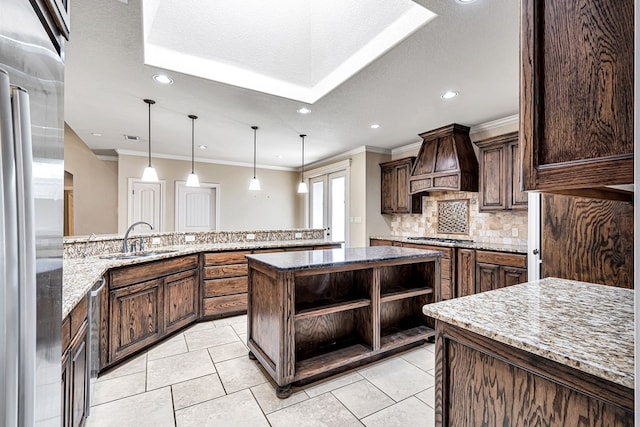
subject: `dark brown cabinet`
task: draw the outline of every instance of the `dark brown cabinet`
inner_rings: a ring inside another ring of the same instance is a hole
[[[199,295],[198,276],[197,271],[190,270],[188,271],[171,275],[164,278],[164,330],[165,334],[169,334],[196,320],[199,312]]]
[[[197,320],[199,313],[199,255],[190,255],[182,257],[146,263],[115,269],[109,272],[109,285],[108,360],[104,366],[109,366],[157,342],[169,333]]]
[[[88,366],[87,349],[87,323],[85,320],[74,337],[71,341],[69,348],[63,353],[61,361],[62,415],[62,423],[63,427],[80,427],[84,425],[87,415],[86,411],[88,394],[87,371]]]
[[[291,383],[308,381],[331,372],[379,358],[386,353],[422,342],[433,335],[433,330],[427,325],[431,322],[422,313],[422,307],[433,302],[434,283],[438,282],[438,257],[427,254],[418,258],[393,257],[385,260],[376,260],[377,248],[365,248],[374,259],[331,266],[313,263],[285,269],[253,258],[249,258],[249,276],[248,347],[278,385],[277,396],[283,398],[291,394]]]
[[[513,285],[527,281],[527,266],[526,255],[522,254],[499,252],[480,250],[476,250],[475,258],[476,260],[475,287],[476,293],[497,289]]]
[[[203,316],[209,318],[214,318],[247,312],[247,278],[248,270],[245,255],[250,254],[250,251],[232,251],[228,252],[204,253],[203,282]]]
[[[543,190],[576,194],[576,190],[633,183],[633,161],[634,139],[633,123],[634,51],[634,0],[605,0],[580,2],[560,0],[521,0],[520,147],[522,151],[524,190]]]
[[[559,195],[545,194],[542,198],[542,226],[541,241],[542,277],[560,277],[568,279],[628,288],[634,288],[634,207],[632,203],[617,201]]]
[[[479,149],[480,162],[479,211],[488,211],[520,209],[526,209],[528,202],[527,193],[520,191],[521,172],[518,139],[518,131],[507,134],[475,142]]]
[[[522,254],[480,250],[457,248],[457,268],[458,272],[457,297],[465,296],[513,285],[527,281],[527,272],[526,255]]]
[[[499,265],[476,262],[476,282],[475,287],[476,293],[483,292],[500,288],[499,274],[500,267]]]
[[[427,250],[439,251],[443,254],[440,259],[441,269],[440,268],[441,274],[439,286],[436,283],[435,292],[435,301],[438,302],[450,299],[455,297],[454,291],[455,277],[455,271],[453,267],[455,264],[455,249],[451,247],[436,246],[406,243],[402,243],[401,247],[415,248]]]
[[[476,280],[475,275],[476,270],[475,265],[475,249],[465,249],[459,248],[457,251],[457,279],[458,277],[456,297],[459,297],[471,295],[475,293],[475,284]]]
[[[406,158],[380,164],[381,170],[381,214],[388,214],[415,213],[422,213],[422,197],[417,195],[413,196],[409,194],[409,180],[415,156]]]
[[[145,347],[158,341],[163,336],[163,318],[162,314],[163,294],[163,285],[162,280],[158,279],[124,287],[110,292],[110,361],[114,362]]]

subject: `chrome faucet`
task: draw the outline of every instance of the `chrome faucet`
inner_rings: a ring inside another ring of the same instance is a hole
[[[127,253],[129,252],[128,243],[128,238],[129,234],[136,225],[144,224],[149,226],[152,231],[154,227],[150,224],[144,221],[139,221],[130,225],[126,232],[123,241],[122,253]]]

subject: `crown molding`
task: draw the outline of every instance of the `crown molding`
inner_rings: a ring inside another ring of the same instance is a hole
[[[519,123],[519,114],[515,114],[510,116],[483,123],[470,127],[470,137],[481,132],[484,132],[510,125]],[[407,152],[417,152],[422,145],[422,141],[418,141],[413,143],[394,148],[391,150],[391,154],[395,157],[399,154]]]
[[[195,163],[203,163],[216,164],[241,167],[253,168],[253,162],[237,162],[213,159],[199,158]],[[154,154],[152,158],[158,158],[171,160],[191,162],[191,157],[160,154]],[[143,152],[131,150],[116,149],[117,155],[124,155],[140,157],[148,157],[148,152]],[[300,170],[296,168],[265,165],[257,164],[256,167],[260,169],[287,171],[297,171]]]

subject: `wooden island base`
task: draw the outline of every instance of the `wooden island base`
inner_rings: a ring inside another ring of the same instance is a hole
[[[291,395],[291,384],[301,385],[387,356],[391,354],[422,343],[436,334],[423,312],[421,307],[434,301],[433,284],[440,280],[439,252],[393,247],[378,247],[259,255],[249,256],[248,338],[249,358],[255,357],[273,378],[278,386],[276,394],[280,399]]]

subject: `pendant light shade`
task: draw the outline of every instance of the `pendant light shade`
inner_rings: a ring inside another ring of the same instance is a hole
[[[300,136],[302,140],[302,152],[301,173],[301,182],[299,183],[297,192],[300,193],[308,193],[308,188],[306,183],[304,180],[304,138],[308,135],[302,134]]]
[[[256,135],[258,127],[256,126],[250,126],[253,130],[254,134],[254,143],[253,152],[254,156],[253,161],[253,177],[250,181],[249,188],[247,188],[251,191],[260,191],[261,189],[259,180],[256,177]]]
[[[151,163],[151,105],[155,104],[155,101],[150,99],[144,99],[144,101],[148,106],[148,164],[145,168],[141,178],[142,182],[158,182],[158,177],[156,172]]]
[[[185,186],[190,187],[200,187],[199,180],[194,170],[194,150],[195,144],[194,131],[194,127],[195,121],[198,117],[194,115],[187,115],[191,119],[192,129],[191,137],[192,141],[192,165],[191,172],[189,175],[185,184]]]

